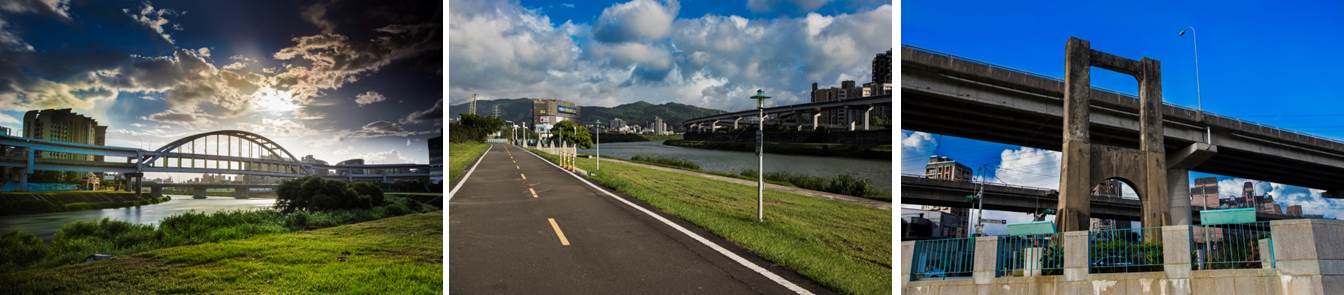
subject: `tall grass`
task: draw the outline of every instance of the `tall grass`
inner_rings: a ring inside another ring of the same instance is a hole
[[[81,261],[93,254],[122,254],[175,246],[209,243],[247,238],[260,235],[309,230],[414,213],[433,211],[435,207],[399,197],[389,196],[387,205],[366,209],[322,211],[300,211],[285,213],[272,210],[228,211],[209,213],[189,212],[167,217],[156,227],[106,219],[74,222],[64,225],[49,242],[44,242],[34,234],[23,232],[10,232],[0,236],[0,273],[30,266],[46,266],[67,264]]]
[[[693,170],[700,170],[700,166],[697,164],[686,160],[670,158],[652,155],[635,155],[630,158],[631,161],[639,162],[663,166]]]

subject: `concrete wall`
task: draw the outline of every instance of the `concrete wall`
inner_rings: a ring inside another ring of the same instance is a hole
[[[977,237],[974,276],[967,278],[954,278],[939,280],[910,281],[910,259],[913,255],[914,241],[902,241],[900,270],[902,294],[1198,294],[1221,295],[1257,294],[1344,294],[1344,221],[1299,219],[1271,221],[1273,262],[1259,269],[1191,270],[1189,226],[1167,226],[1162,228],[1164,271],[1155,272],[1091,274],[1087,271],[1087,235],[1085,231],[1064,232],[1065,258],[1063,275],[994,277],[997,237]]]

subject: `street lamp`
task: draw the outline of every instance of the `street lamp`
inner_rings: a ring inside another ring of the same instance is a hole
[[[1183,37],[1188,30],[1192,36],[1192,41],[1193,45],[1196,76],[1197,106],[1197,109],[1201,115],[1203,115],[1202,108],[1202,97],[1200,79],[1198,57],[1197,33],[1193,26],[1188,26],[1187,28],[1183,29],[1178,33],[1178,37]],[[1211,128],[1206,128],[1206,143],[1211,144]]]
[[[763,166],[763,131],[764,121],[763,108],[765,100],[771,98],[764,94],[763,90],[758,89],[755,95],[750,98],[758,101],[758,128],[756,136],[757,140],[758,170],[758,222],[763,222],[763,189],[764,185],[763,178],[764,173]]]
[[[602,126],[600,120],[595,124],[596,134],[596,141],[595,145],[596,153],[596,167],[592,175],[596,175],[599,170],[600,172],[600,140],[601,128]]]

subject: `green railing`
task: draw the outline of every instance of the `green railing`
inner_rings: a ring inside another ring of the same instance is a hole
[[[1192,225],[1190,232],[1192,270],[1223,269],[1250,269],[1267,267],[1272,268],[1276,267],[1276,260],[1270,228],[1270,223],[1266,221],[1249,223],[1208,225]]]
[[[1062,233],[1053,233],[1051,234],[1019,235],[1000,236],[998,239],[996,269],[996,276],[1062,275],[1064,256],[1063,237]]]
[[[1151,227],[1149,228],[1132,228],[1100,229],[1090,230],[1088,236],[1088,265],[1090,273],[1146,272],[1163,270],[1163,262],[1162,243],[1154,237],[1161,237],[1161,227]]]
[[[968,277],[972,276],[975,251],[975,238],[966,237],[962,238],[949,238],[945,239],[916,241],[911,262],[911,280],[945,279],[959,277]]]

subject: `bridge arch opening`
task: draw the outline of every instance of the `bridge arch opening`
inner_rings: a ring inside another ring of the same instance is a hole
[[[1141,196],[1133,182],[1122,177],[1109,177],[1093,185],[1091,189],[1091,195],[1094,200],[1104,201],[1107,200],[1140,200]],[[1131,221],[1096,217],[1091,217],[1089,221],[1089,230],[1117,229],[1124,229],[1133,227]]]

